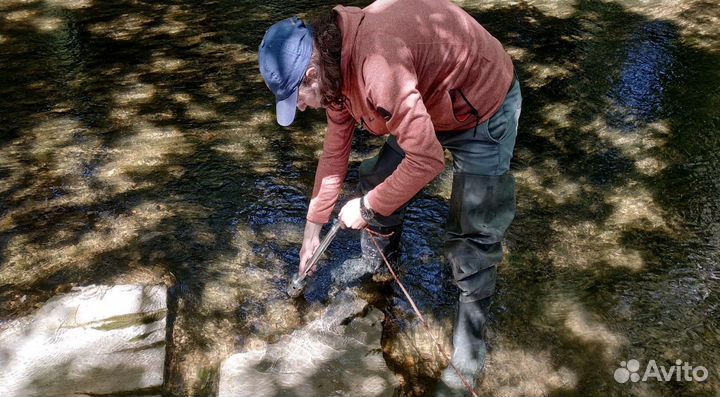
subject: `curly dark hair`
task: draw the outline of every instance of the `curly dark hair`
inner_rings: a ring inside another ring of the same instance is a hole
[[[342,35],[338,26],[337,14],[334,10],[330,10],[309,18],[308,23],[313,32],[314,44],[314,49],[311,64],[317,68],[318,72],[318,80],[321,97],[320,102],[323,107],[328,107],[342,110],[344,101],[342,93],[341,53],[342,45]]]

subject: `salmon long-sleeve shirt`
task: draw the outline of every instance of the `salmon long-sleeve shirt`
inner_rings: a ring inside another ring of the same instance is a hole
[[[338,23],[342,36],[341,66],[342,92],[346,99],[343,110],[327,109],[327,131],[317,169],[307,220],[317,223],[326,223],[338,199],[346,176],[353,132],[358,123],[376,135],[393,134],[406,155],[396,170],[383,182],[367,194],[369,207],[381,215],[389,215],[412,198],[444,169],[444,151],[436,136],[436,131],[463,131],[490,118],[500,107],[513,79],[512,61],[499,42],[461,8],[445,0],[380,0],[364,8],[337,6]]]

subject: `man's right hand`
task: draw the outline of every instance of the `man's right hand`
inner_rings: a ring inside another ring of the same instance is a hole
[[[309,221],[306,221],[302,244],[299,255],[300,259],[299,264],[299,274],[303,274],[310,259],[320,244],[320,232],[323,225]],[[310,276],[316,272],[316,265],[313,268],[309,270],[308,275]]]

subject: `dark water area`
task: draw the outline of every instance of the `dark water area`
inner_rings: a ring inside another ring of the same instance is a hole
[[[633,35],[631,39],[632,45],[628,50],[625,63],[620,72],[620,77],[614,88],[613,97],[621,109],[625,110],[625,116],[645,123],[655,121],[662,112],[665,87],[672,81],[673,61],[673,46],[678,38],[677,32],[669,22],[661,22],[651,21],[640,27]]]
[[[216,392],[218,364],[233,353],[272,343],[313,318],[333,295],[333,275],[346,259],[359,255],[359,232],[342,231],[329,249],[317,275],[300,301],[287,300],[285,288],[296,267],[307,205],[324,131],[323,113],[303,112],[290,129],[275,124],[273,99],[258,73],[256,49],[265,30],[275,21],[295,14],[303,16],[335,4],[323,1],[269,2],[226,1],[194,2],[7,0],[0,2],[0,323],[29,313],[53,295],[78,284],[163,283],[169,287],[169,330],[164,396],[211,396]],[[720,395],[720,265],[720,5],[710,1],[581,1],[459,3],[506,46],[521,78],[524,102],[512,171],[517,179],[518,214],[507,235],[492,317],[491,349],[481,393],[491,395]],[[443,252],[444,226],[452,176],[449,167],[408,209],[398,273],[448,351],[456,291]],[[386,313],[383,349],[388,365],[404,377],[399,395],[420,395],[435,381],[443,362],[397,286],[367,287],[366,297]],[[615,382],[614,371],[630,358],[670,366],[678,359],[706,367],[711,375],[704,382]],[[357,195],[357,169],[361,160],[375,154],[384,140],[357,132],[343,202]]]

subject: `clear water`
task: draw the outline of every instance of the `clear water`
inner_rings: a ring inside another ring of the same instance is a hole
[[[171,326],[164,395],[214,395],[219,361],[235,352],[271,343],[316,316],[328,296],[331,271],[359,251],[358,233],[342,232],[328,250],[328,258],[302,301],[289,301],[283,291],[296,265],[307,200],[323,132],[323,114],[307,112],[288,130],[274,124],[273,102],[256,69],[256,48],[265,29],[276,20],[334,4],[320,1],[254,3],[245,1],[188,2],[7,0],[0,2],[0,318],[6,320],[29,312],[55,293],[89,283],[166,283],[170,289]],[[483,393],[498,395],[717,395],[720,391],[720,345],[718,288],[720,249],[720,5],[711,1],[584,1],[460,3],[508,47],[521,77],[525,101],[513,170],[518,182],[518,215],[507,236],[507,256],[499,271],[498,293],[492,307],[493,331]],[[441,250],[451,177],[446,171],[409,210],[400,274],[437,334],[448,344],[455,290]],[[386,311],[384,354],[390,365],[405,376],[401,395],[421,395],[437,375],[442,361],[396,287],[367,291],[368,299]],[[615,382],[612,375],[622,362],[633,358],[669,366],[679,359],[710,369],[706,382]],[[359,161],[373,154],[383,141],[358,134],[345,196],[354,196]]]

